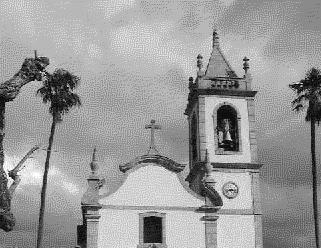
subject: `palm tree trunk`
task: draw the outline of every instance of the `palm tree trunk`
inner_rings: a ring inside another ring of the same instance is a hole
[[[0,97],[0,168],[1,172],[4,171],[4,152],[3,143],[5,132],[5,99]]]
[[[47,153],[45,164],[45,168],[43,177],[43,181],[41,193],[41,202],[39,216],[38,232],[37,239],[37,248],[42,248],[43,239],[44,223],[45,203],[47,184],[48,175],[49,169],[49,164],[51,152],[53,141],[55,130],[56,122],[56,118],[54,114],[53,117],[51,128]]]
[[[313,192],[313,203],[314,221],[315,231],[316,247],[319,248],[320,248],[319,229],[319,222],[318,209],[317,186],[317,172],[316,163],[315,144],[315,121],[313,117],[311,120],[311,145],[312,165],[312,172],[313,180],[312,184]]]

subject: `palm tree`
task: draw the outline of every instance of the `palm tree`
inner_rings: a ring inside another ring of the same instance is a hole
[[[50,103],[49,112],[52,116],[52,121],[48,147],[43,178],[43,183],[41,193],[41,203],[39,216],[39,220],[37,242],[37,248],[42,248],[43,235],[44,221],[45,203],[47,184],[47,180],[49,169],[49,164],[52,147],[56,124],[62,121],[62,118],[64,114],[68,113],[70,109],[74,106],[80,106],[81,104],[80,99],[78,95],[72,92],[76,88],[78,84],[80,79],[78,77],[63,69],[56,69],[52,75],[48,73],[47,74],[46,80],[44,80],[43,85],[36,93],[42,97],[44,103]]]
[[[307,107],[307,110],[305,120],[311,124],[311,146],[312,168],[312,175],[313,179],[312,183],[313,193],[313,207],[314,217],[315,231],[316,247],[320,248],[319,229],[319,222],[317,200],[317,172],[316,165],[315,142],[315,124],[319,125],[321,118],[321,71],[315,68],[311,68],[306,74],[305,78],[296,83],[289,84],[289,87],[296,92],[297,96],[292,102],[295,111],[300,111]]]

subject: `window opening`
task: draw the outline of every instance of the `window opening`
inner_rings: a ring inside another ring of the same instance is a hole
[[[220,107],[217,112],[217,132],[218,144],[218,148],[222,149],[225,151],[238,151],[239,149],[238,126],[237,113],[235,109],[228,105],[223,105],[225,106]]]

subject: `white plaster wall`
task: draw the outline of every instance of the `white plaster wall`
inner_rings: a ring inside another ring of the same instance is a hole
[[[254,220],[254,216],[252,215],[243,216],[239,215],[221,215],[218,220],[217,237],[217,247],[220,248],[255,248],[255,237]]]
[[[128,211],[114,210],[100,209],[101,217],[99,222],[98,233],[98,248],[137,248],[137,244],[139,243],[139,234],[138,230],[139,224],[139,217],[137,211]]]
[[[245,163],[249,163],[251,159],[250,152],[249,132],[248,111],[247,107],[247,103],[245,99],[231,98],[224,98],[216,96],[205,96],[205,130],[207,147],[209,154],[210,160],[211,162],[232,163],[238,163],[240,162]],[[242,151],[240,154],[230,155],[216,155],[215,152],[214,134],[216,126],[216,122],[214,125],[213,119],[214,109],[220,104],[225,102],[230,103],[236,107],[241,116],[241,129]]]
[[[185,189],[180,182],[176,174],[162,167],[153,164],[142,167],[130,173],[124,183],[116,192],[111,195],[101,199],[99,203],[106,205],[138,206],[159,206],[182,207],[199,207],[204,205],[204,201],[197,198]]]
[[[127,210],[101,209],[101,216],[99,224],[99,231],[98,248],[136,248],[139,241],[139,213],[149,212],[153,210]],[[159,212],[166,213],[165,220],[166,218],[166,242],[168,248],[175,248],[179,247],[190,248],[205,248],[205,228],[204,223],[199,219],[203,216],[201,213],[197,213],[190,211],[157,211]]]
[[[216,190],[220,193],[221,196],[223,201],[223,205],[222,209],[251,209],[252,207],[252,197],[251,180],[251,176],[249,172],[237,173],[231,173],[217,172],[215,171],[211,173],[214,178],[216,182],[215,186]],[[230,181],[231,181],[235,183],[238,187],[239,188],[239,192],[237,196],[233,199],[229,199],[224,196],[222,191],[223,185]]]

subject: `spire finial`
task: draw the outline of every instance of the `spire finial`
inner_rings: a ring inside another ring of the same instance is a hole
[[[243,60],[244,61],[243,66],[243,70],[244,68],[245,74],[246,74],[249,68],[249,61],[248,63],[249,59],[245,56]]]
[[[200,71],[203,67],[203,60],[202,62],[203,57],[200,53],[197,57],[197,66],[199,70]]]
[[[189,88],[190,90],[193,86],[193,77],[189,77]]]
[[[98,165],[96,158],[96,147],[94,147],[92,158],[92,160],[90,164],[90,169],[91,167],[92,174],[96,174],[99,168]]]
[[[213,47],[218,47],[219,45],[219,40],[218,42],[219,39],[218,34],[215,28],[213,31]]]
[[[96,152],[97,150],[95,145],[93,152],[92,158],[92,162],[96,162],[97,161],[96,158]]]

